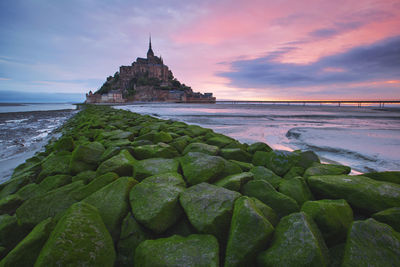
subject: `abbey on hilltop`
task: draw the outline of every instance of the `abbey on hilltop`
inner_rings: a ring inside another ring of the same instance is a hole
[[[138,57],[130,66],[121,66],[119,72],[115,72],[114,76],[109,76],[101,88],[94,93],[91,90],[86,96],[86,103],[118,103],[138,101],[176,102],[203,103],[215,103],[215,98],[212,93],[202,93],[194,92],[190,87],[180,83],[173,75],[171,70],[164,63],[162,57],[155,56],[152,49],[151,36],[149,42],[149,46],[146,59]]]

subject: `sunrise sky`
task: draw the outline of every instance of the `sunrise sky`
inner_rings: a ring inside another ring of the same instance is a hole
[[[338,0],[334,1],[274,0],[257,1],[253,0],[188,0],[184,1],[152,0],[141,1],[123,0],[73,0],[65,1],[43,0],[1,0],[0,8],[0,91],[27,92],[77,93],[83,96],[90,90],[97,90],[103,83],[106,77],[118,71],[120,65],[129,65],[138,57],[144,57],[147,51],[149,32],[152,36],[153,49],[156,55],[161,55],[176,77],[182,82],[201,92],[213,92],[217,99],[268,100],[325,99],[360,99],[367,100],[400,99],[400,0]]]

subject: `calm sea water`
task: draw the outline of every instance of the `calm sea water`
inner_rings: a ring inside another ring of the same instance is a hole
[[[357,172],[400,170],[400,118],[400,109],[395,107],[388,107],[381,109],[374,107],[333,106],[305,105],[239,104],[166,104],[153,103],[119,106],[115,107],[143,114],[152,115],[164,119],[171,119],[210,128],[217,132],[230,136],[242,142],[250,144],[259,141],[265,142],[275,149],[292,150],[300,149],[305,150],[313,150],[326,162],[336,162],[350,166]]]

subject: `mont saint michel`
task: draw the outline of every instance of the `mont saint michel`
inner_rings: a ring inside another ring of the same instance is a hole
[[[149,38],[149,45],[146,58],[139,57],[129,66],[121,66],[119,72],[115,72],[114,76],[109,76],[101,88],[94,93],[91,90],[86,96],[86,103],[119,103],[139,101],[142,102],[168,102],[191,103],[215,103],[215,98],[212,93],[205,93],[193,92],[192,88],[182,83],[175,78],[168,66],[164,64],[162,57],[155,56],[152,47],[151,38]]]

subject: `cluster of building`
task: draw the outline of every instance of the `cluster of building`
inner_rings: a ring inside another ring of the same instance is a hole
[[[104,85],[94,94],[91,90],[86,96],[86,103],[119,103],[141,101],[171,102],[196,103],[215,103],[216,100],[212,93],[203,93],[194,92],[191,88],[181,84],[174,78],[172,73],[168,66],[164,64],[162,57],[155,56],[152,48],[151,39],[149,39],[149,46],[147,54],[147,58],[142,58],[138,57],[130,66],[121,66],[118,73],[108,79]]]

